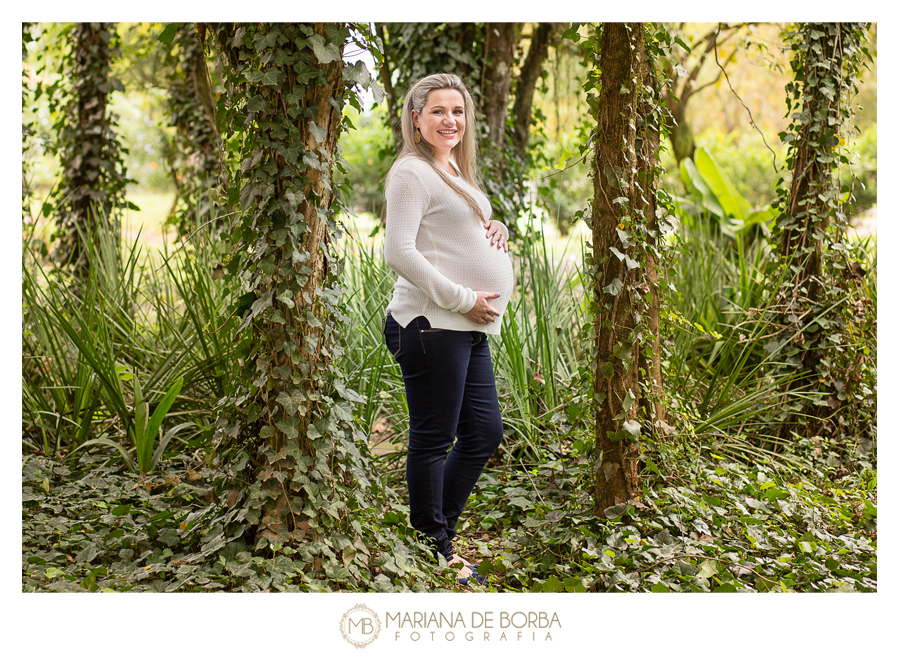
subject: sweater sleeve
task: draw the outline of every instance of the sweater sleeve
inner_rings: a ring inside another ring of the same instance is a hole
[[[399,168],[392,174],[386,189],[387,215],[384,253],[387,264],[398,274],[424,292],[439,306],[454,312],[465,313],[474,307],[477,297],[474,291],[452,281],[434,267],[416,248],[416,239],[422,218],[428,206],[429,198],[427,188],[411,169]]]

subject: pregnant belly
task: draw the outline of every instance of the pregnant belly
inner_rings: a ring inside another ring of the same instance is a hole
[[[470,265],[459,283],[477,291],[500,293],[500,298],[496,301],[505,306],[512,294],[514,283],[514,275],[510,256],[502,250],[492,247],[479,254],[478,258],[468,260]]]

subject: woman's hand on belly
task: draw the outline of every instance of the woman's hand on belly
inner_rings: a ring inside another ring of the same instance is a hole
[[[488,224],[484,226],[487,232],[486,236],[491,242],[492,246],[496,245],[498,249],[502,248],[504,252],[508,252],[508,246],[507,241],[500,223],[493,220],[489,220]]]
[[[494,322],[501,313],[491,305],[487,300],[499,298],[501,296],[499,292],[495,293],[491,292],[475,291],[477,296],[476,302],[471,310],[463,314],[466,318],[475,323],[480,324],[486,324],[489,322]]]

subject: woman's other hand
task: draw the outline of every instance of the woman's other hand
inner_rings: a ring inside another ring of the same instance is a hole
[[[503,227],[501,223],[494,220],[489,220],[488,224],[485,225],[486,233],[486,237],[491,240],[491,245],[494,246],[495,244],[498,249],[502,248],[504,252],[508,252],[508,246],[507,239],[504,234]]]
[[[499,298],[501,293],[475,291],[477,296],[476,302],[471,310],[463,314],[466,318],[475,323],[480,324],[486,324],[489,322],[494,322],[500,314],[487,300]]]

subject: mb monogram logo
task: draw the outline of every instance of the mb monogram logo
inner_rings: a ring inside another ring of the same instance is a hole
[[[357,604],[343,615],[340,624],[340,628],[344,639],[358,648],[363,648],[375,640],[381,630],[381,623],[377,614],[365,605]]]

